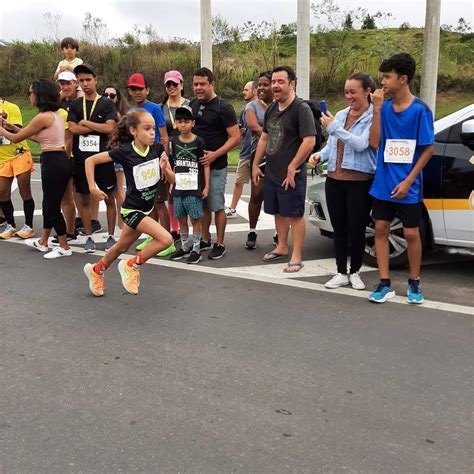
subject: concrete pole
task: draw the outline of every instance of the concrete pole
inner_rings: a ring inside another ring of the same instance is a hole
[[[298,0],[297,5],[297,62],[296,73],[298,81],[297,86],[297,92],[298,96],[304,99],[309,99],[310,88],[309,85],[310,58],[310,0]]]
[[[434,116],[436,105],[437,79],[438,71],[439,49],[440,27],[440,16],[441,0],[427,0],[426,5],[426,12],[424,38],[422,70],[420,94],[421,98],[431,109]]]
[[[212,25],[211,4],[211,0],[200,0],[201,28],[201,66],[206,67],[212,70]]]

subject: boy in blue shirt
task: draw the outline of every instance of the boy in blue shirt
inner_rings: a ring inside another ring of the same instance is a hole
[[[370,138],[370,147],[378,148],[377,165],[374,180],[370,193],[373,198],[372,215],[375,221],[375,244],[380,281],[376,289],[369,297],[370,301],[382,303],[395,296],[389,276],[389,244],[390,222],[397,215],[402,222],[404,235],[408,245],[409,273],[407,296],[408,303],[422,304],[424,300],[419,281],[422,249],[419,227],[422,216],[423,187],[422,178],[422,170],[432,156],[434,149],[434,137],[433,116],[429,107],[418,98],[411,94],[409,84],[415,74],[416,62],[409,54],[401,53],[383,61],[379,69],[382,74],[382,88],[375,91],[373,95],[374,112]],[[390,94],[392,98],[384,101],[384,94]]]

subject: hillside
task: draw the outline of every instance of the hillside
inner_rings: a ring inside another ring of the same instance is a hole
[[[381,60],[396,52],[405,51],[411,53],[421,65],[423,38],[423,29],[387,29],[383,30],[348,30],[311,34],[311,93],[314,98],[341,90],[345,77],[354,70],[367,71],[375,76]],[[179,69],[185,78],[185,90],[189,95],[192,72],[199,65],[199,45],[186,42],[152,42],[144,45],[131,35],[126,35],[113,46],[96,46],[85,43],[81,44],[79,56],[96,67],[101,85],[113,84],[123,88],[129,75],[140,70],[149,80],[152,100],[159,100],[163,93],[162,77],[165,71],[171,69]],[[277,34],[268,39],[258,39],[236,42],[228,41],[214,46],[214,71],[216,75],[218,92],[228,98],[239,98],[242,85],[263,70],[268,70],[278,64],[296,65],[296,37],[292,35],[281,35]],[[38,77],[51,77],[61,56],[57,44],[16,42],[8,46],[0,46],[0,90],[3,96],[18,96],[22,91],[26,91],[30,81]],[[474,35],[443,31],[441,35],[438,86],[439,91],[464,90],[474,90]],[[418,75],[414,83],[416,93],[418,85]]]

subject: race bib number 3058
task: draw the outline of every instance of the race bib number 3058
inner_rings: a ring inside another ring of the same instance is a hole
[[[94,152],[98,153],[100,150],[100,136],[96,135],[89,135],[85,136],[81,135],[79,137],[79,150],[83,152]]]
[[[160,177],[159,157],[145,163],[140,164],[133,167],[133,174],[135,182],[136,188],[140,190],[153,186],[159,181]]]
[[[388,163],[411,164],[413,161],[416,145],[416,140],[407,140],[387,139],[386,142],[384,152],[384,162]]]

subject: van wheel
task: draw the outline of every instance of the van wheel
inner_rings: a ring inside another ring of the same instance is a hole
[[[394,218],[390,223],[389,246],[389,260],[390,268],[398,268],[408,264],[407,243],[403,235],[403,226],[401,220],[398,218]],[[375,248],[375,223],[371,216],[370,221],[366,229],[365,243],[364,262],[370,266],[377,267]],[[423,217],[420,226],[420,233],[423,249],[425,246],[427,231],[427,223]]]

